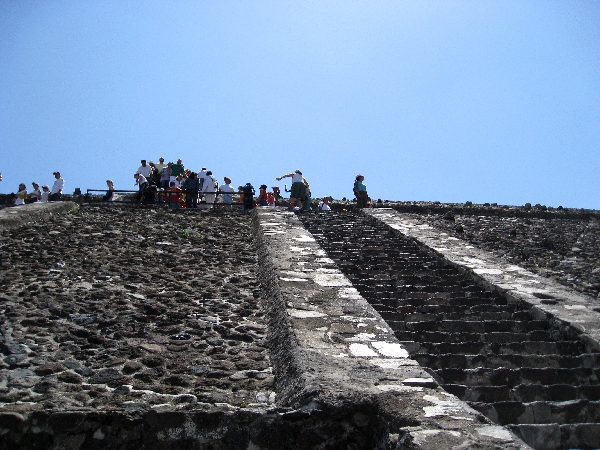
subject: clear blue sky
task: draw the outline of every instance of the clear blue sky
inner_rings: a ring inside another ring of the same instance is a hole
[[[4,0],[0,2],[0,167],[0,193],[16,192],[19,182],[52,184],[52,171],[61,170],[69,193],[76,187],[104,189],[106,178],[114,179],[117,190],[133,188],[133,175],[142,159],[176,161],[178,157],[193,171],[205,166],[219,178],[230,176],[235,186],[246,183],[280,185],[274,178],[300,168],[311,185],[314,196],[352,197],[351,187],[357,173],[364,174],[369,193],[374,199],[490,203],[521,205],[525,203],[600,209],[600,2],[568,0],[460,1],[298,1]]]

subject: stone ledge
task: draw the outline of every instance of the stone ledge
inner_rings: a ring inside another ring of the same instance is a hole
[[[77,203],[69,201],[62,201],[60,202],[40,202],[8,208],[4,208],[0,210],[0,232],[3,230],[17,228],[33,222],[45,222],[52,219],[55,215],[65,213],[71,210],[80,208]]]
[[[392,448],[389,443],[396,440],[399,448],[439,449],[468,444],[482,448],[529,448],[507,429],[493,424],[455,397],[439,388],[431,376],[410,358],[383,319],[350,284],[302,225],[293,213],[272,209],[256,211],[254,221],[256,236],[260,246],[259,258],[263,269],[261,281],[265,295],[263,299],[268,316],[271,357],[277,382],[278,401],[282,405],[301,410],[344,408],[349,414],[369,417],[363,432],[374,445],[364,448]]]

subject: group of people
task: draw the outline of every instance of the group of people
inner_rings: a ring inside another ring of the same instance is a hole
[[[165,203],[171,208],[208,208],[221,205],[230,207],[233,203],[233,197],[236,192],[229,177],[225,177],[220,185],[212,172],[204,167],[199,171],[195,172],[185,168],[181,159],[174,163],[170,162],[165,164],[164,158],[160,156],[158,164],[151,161],[141,160],[141,164],[134,175],[135,181],[134,186],[138,186],[138,201],[142,203]],[[282,198],[280,188],[273,185],[271,192],[264,183],[259,189],[258,198],[251,182],[237,188],[238,202],[245,209],[249,209],[259,206],[276,206],[277,202]],[[311,199],[310,186],[299,169],[294,172],[277,178],[278,182],[287,177],[292,177],[290,205],[293,210],[311,210]],[[108,189],[105,196],[106,201],[112,201],[115,186],[111,180],[107,180]],[[324,199],[319,205],[319,210],[329,210],[328,200]]]
[[[142,160],[140,166],[134,175],[135,184],[138,188],[138,201],[145,203],[163,202],[171,208],[209,208],[216,205],[218,195],[221,205],[232,206],[236,191],[231,184],[233,180],[224,176],[221,186],[211,171],[203,167],[198,173],[185,168],[181,159],[166,164],[161,156],[158,163]],[[48,185],[39,186],[37,182],[32,183],[33,189],[29,191],[24,183],[20,183],[18,192],[12,194],[15,206],[28,203],[52,201],[60,201],[65,183],[59,171],[53,173],[55,180],[51,189]],[[260,186],[258,196],[255,200],[255,191],[250,182],[237,188],[238,201],[245,210],[260,206],[275,206],[282,197],[279,187],[275,185],[270,192],[265,184]],[[276,178],[278,182],[289,177],[292,181],[290,192],[289,206],[293,210],[311,210],[311,197],[310,186],[300,170],[295,171]],[[369,200],[363,174],[356,175],[353,190],[359,208],[368,208]],[[114,200],[115,190],[113,180],[106,180],[107,188],[104,198],[105,203]],[[324,197],[318,205],[318,209],[324,211],[330,210],[329,197]]]
[[[164,158],[160,156],[158,164],[151,161],[141,160],[141,165],[134,175],[135,181],[134,186],[138,186],[138,200],[142,203],[153,203],[157,202],[167,204],[172,208],[209,208],[215,206],[218,194],[220,198],[220,203],[224,205],[232,205],[235,190],[231,184],[231,178],[223,177],[223,182],[220,186],[212,172],[204,167],[197,172],[185,168],[181,159],[174,163],[170,162],[165,164]],[[113,199],[114,185],[111,180],[107,180],[108,189],[105,198],[106,202]],[[242,192],[242,187],[238,187],[238,191]]]
[[[31,182],[33,189],[29,191],[25,183],[20,183],[19,186],[18,192],[11,194],[15,206],[22,205],[29,203],[55,201],[59,201],[61,200],[65,182],[59,171],[53,173],[55,180],[51,189],[48,185],[43,185],[40,190],[40,185],[35,182]]]

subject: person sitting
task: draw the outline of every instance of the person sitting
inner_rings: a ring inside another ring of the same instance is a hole
[[[103,197],[103,201],[107,203],[113,201],[114,193],[114,184],[112,180],[106,180],[107,186],[108,188],[106,192]]]
[[[227,177],[224,177],[224,184],[222,184],[219,188],[219,193],[221,193],[223,202],[227,205],[231,205],[233,201],[233,197],[234,189],[231,185],[231,179]]]
[[[33,190],[29,195],[28,193],[28,202],[30,203],[34,203],[41,200],[41,194],[42,196],[40,189],[39,184],[35,182],[32,182]]]
[[[43,185],[42,187],[42,191],[41,196],[39,201],[42,202],[48,202],[49,200],[50,193],[50,189],[48,185]]]
[[[267,192],[267,200],[268,206],[272,207],[276,206],[276,198],[273,192]]]
[[[156,203],[158,200],[158,189],[156,185],[153,181],[149,182],[148,181],[148,186],[144,189],[143,194],[143,203],[145,204],[149,204]]]
[[[182,192],[181,188],[176,185],[174,181],[170,181],[170,187],[165,190],[165,201],[171,209],[176,209],[180,208],[182,202],[183,204],[182,196]]]
[[[257,205],[260,206],[269,206],[267,196],[267,190],[266,192],[267,186],[264,184],[259,187],[259,196],[256,201]]]
[[[329,197],[323,197],[322,201],[319,203],[318,208],[321,211],[330,211],[331,209],[329,205]]]
[[[23,182],[19,184],[19,189],[17,193],[18,194],[12,194],[14,199],[14,205],[17,206],[21,205],[25,205],[27,197],[27,191],[26,186]]]

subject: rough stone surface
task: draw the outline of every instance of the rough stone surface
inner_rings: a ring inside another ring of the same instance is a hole
[[[242,449],[383,448],[395,449],[486,448],[528,448],[505,428],[493,424],[452,395],[445,393],[405,352],[381,317],[372,310],[291,214],[280,210],[263,210],[249,214],[239,211],[172,212],[157,208],[74,206],[65,204],[34,206],[36,213],[1,226],[0,323],[2,360],[0,364],[0,448],[238,448]],[[582,436],[594,436],[595,430],[573,429]],[[18,207],[24,213],[34,208]],[[36,212],[48,208],[46,215]]]
[[[175,214],[162,210],[85,207],[75,212],[67,212],[49,222],[38,222],[4,231],[1,238],[3,291],[0,295],[2,359],[0,373],[0,401],[6,405],[28,402],[55,408],[147,408],[164,403],[185,407],[196,402],[241,405],[270,402],[273,380],[268,353],[264,344],[265,328],[259,306],[256,253],[252,248],[250,219],[233,214],[215,212],[210,216]]]

